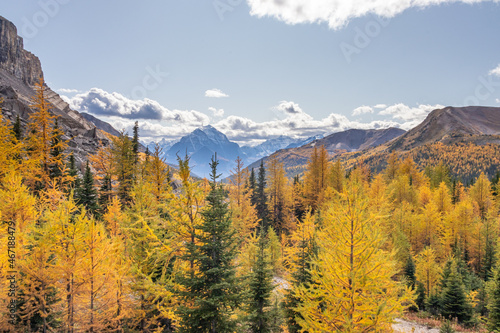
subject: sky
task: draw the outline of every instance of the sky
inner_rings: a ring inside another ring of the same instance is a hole
[[[25,48],[40,58],[47,84],[59,93],[76,110],[90,113],[130,133],[134,122],[138,120],[143,141],[173,140],[209,123],[240,144],[255,144],[280,135],[304,137],[335,132],[351,128],[385,128],[393,126],[409,129],[421,122],[431,110],[448,106],[483,105],[500,107],[500,1],[490,0],[166,0],[134,1],[130,0],[15,0],[0,3],[0,15],[13,22],[24,39]]]

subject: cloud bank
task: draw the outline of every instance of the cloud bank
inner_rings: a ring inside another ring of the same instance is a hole
[[[495,3],[499,0],[334,0],[247,0],[250,7],[250,14],[259,17],[273,17],[288,24],[313,23],[327,23],[331,29],[339,29],[348,24],[350,20],[372,14],[387,18],[391,18],[411,8],[424,8],[435,5],[454,3],[463,3],[472,4],[490,1]]]
[[[131,133],[135,120],[139,121],[141,138],[145,141],[159,141],[164,138],[168,140],[178,139],[199,127],[210,124],[228,136],[228,138],[243,145],[252,145],[283,134],[298,138],[304,138],[319,134],[328,134],[353,128],[365,129],[397,127],[407,130],[419,124],[432,110],[444,107],[440,105],[419,105],[412,107],[402,104],[396,104],[383,108],[381,104],[373,106],[362,106],[350,111],[355,115],[372,114],[382,119],[368,122],[360,120],[352,121],[342,114],[332,113],[322,119],[315,119],[301,108],[299,104],[293,101],[282,101],[270,109],[280,114],[276,119],[262,122],[258,122],[248,118],[234,115],[225,116],[224,110],[211,107],[207,108],[212,116],[193,110],[171,110],[152,100],[131,100],[118,93],[110,93],[98,88],[94,88],[86,92],[71,97],[63,96],[73,109],[84,112],[88,112],[109,123],[117,129]]]

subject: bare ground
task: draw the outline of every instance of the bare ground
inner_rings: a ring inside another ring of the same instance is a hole
[[[425,326],[410,322],[400,319],[396,319],[394,325],[393,323],[393,328],[394,332],[399,333],[439,333],[439,329],[433,328],[429,328]]]

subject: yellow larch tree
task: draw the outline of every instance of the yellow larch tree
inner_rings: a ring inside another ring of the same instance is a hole
[[[34,111],[30,116],[28,136],[28,144],[29,160],[32,164],[32,168],[31,172],[27,173],[27,181],[34,189],[41,189],[47,187],[51,176],[51,167],[59,168],[64,165],[62,154],[53,154],[53,148],[63,151],[65,147],[64,142],[60,139],[61,132],[53,130],[55,117],[50,111],[51,104],[47,101],[46,86],[42,77],[35,87],[35,95],[31,106]]]
[[[368,200],[362,185],[355,181],[349,181],[337,199],[331,203],[330,209],[324,212],[325,227],[318,232],[317,239],[320,250],[311,270],[312,284],[298,288],[297,294],[302,301],[297,308],[302,317],[296,318],[303,331],[314,332],[386,332],[390,330],[392,322],[410,304],[413,296],[411,291],[393,279],[396,272],[396,264],[391,253],[381,250],[387,240],[380,227],[380,217],[370,214]]]
[[[441,277],[441,269],[439,265],[436,260],[436,256],[435,251],[431,248],[427,247],[427,248],[420,252],[416,259],[416,277],[418,281],[424,284],[426,291],[426,295],[427,297],[432,293],[436,291],[436,288]]]
[[[305,189],[304,193],[306,201],[306,205],[316,209],[321,203],[323,199],[324,190],[328,187],[330,179],[329,174],[329,164],[328,160],[329,156],[327,151],[324,146],[318,147],[314,146],[313,151],[310,157],[304,179]]]
[[[131,287],[135,295],[139,300],[139,305],[134,318],[137,322],[138,327],[143,331],[147,330],[172,329],[172,325],[176,318],[174,310],[178,304],[172,290],[175,289],[173,277],[178,271],[169,269],[173,262],[173,258],[182,244],[174,231],[174,225],[169,221],[165,221],[162,217],[162,206],[156,201],[156,197],[153,192],[151,183],[138,180],[130,191],[130,207],[127,212],[125,231],[128,235],[125,239],[127,256],[133,270],[133,283]]]
[[[246,184],[248,179],[248,171],[244,167],[242,160],[238,157],[236,161],[236,165],[235,169],[231,171],[231,174],[229,190],[229,206],[232,216],[233,225],[237,232],[240,238],[244,243],[248,239],[256,228],[259,221],[255,207],[251,202],[251,198],[252,194]]]
[[[108,237],[103,224],[92,219],[86,218],[85,224],[85,228],[82,239],[85,251],[85,255],[82,261],[81,269],[83,280],[83,284],[77,300],[78,306],[80,310],[79,320],[80,324],[79,330],[83,330],[87,332],[101,332],[109,328],[114,326],[115,321],[113,319],[117,312],[115,307],[116,301],[117,286],[114,279],[114,273],[118,266],[120,254],[113,253],[113,241]]]
[[[30,194],[28,188],[23,184],[21,174],[13,168],[1,176],[0,187],[0,219],[2,222],[2,231],[0,235],[0,295],[0,330],[5,331],[15,331],[19,329],[9,324],[9,310],[8,306],[11,298],[6,296],[9,296],[10,280],[6,276],[14,274],[19,287],[22,277],[19,273],[25,265],[27,254],[26,250],[30,243],[29,235],[35,224],[39,215],[36,209],[36,198]],[[18,291],[13,298],[22,297]]]
[[[156,198],[157,202],[165,201],[170,194],[171,190],[170,181],[171,181],[170,168],[165,162],[162,156],[162,149],[157,143],[151,156],[149,157],[147,165],[147,174],[145,178],[152,184],[153,193]]]
[[[115,160],[113,157],[113,151],[110,145],[106,146],[101,144],[97,151],[94,155],[90,155],[88,159],[94,172],[94,177],[97,182],[100,186],[100,202],[106,206],[109,201],[111,201],[113,194],[113,182],[117,180],[115,173]]]
[[[293,228],[292,214],[293,215],[292,209],[293,203],[291,202],[293,189],[291,188],[285,175],[285,171],[283,165],[274,154],[266,161],[267,181],[268,185],[266,189],[268,200],[268,208],[270,215],[271,225],[279,236]]]

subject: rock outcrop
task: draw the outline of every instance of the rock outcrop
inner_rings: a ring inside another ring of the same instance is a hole
[[[0,16],[0,67],[22,81],[26,84],[31,86],[35,84],[43,75],[41,64],[39,58],[24,49],[23,43],[23,39],[17,35],[17,29],[13,23]]]
[[[17,35],[17,30],[14,24],[0,16],[0,98],[4,98],[1,106],[3,117],[13,123],[18,115],[21,121],[22,127],[25,131],[31,115],[33,111],[30,106],[35,95],[34,85],[44,76],[39,59],[35,55],[23,49],[23,39]],[[57,116],[59,125],[65,134],[63,138],[68,140],[69,150],[74,152],[78,164],[86,160],[86,156],[95,152],[101,144],[108,144],[109,140],[104,132],[96,128],[93,122],[87,120],[78,112],[74,110],[53,90],[46,86],[45,91],[48,100],[52,105],[50,112]]]

